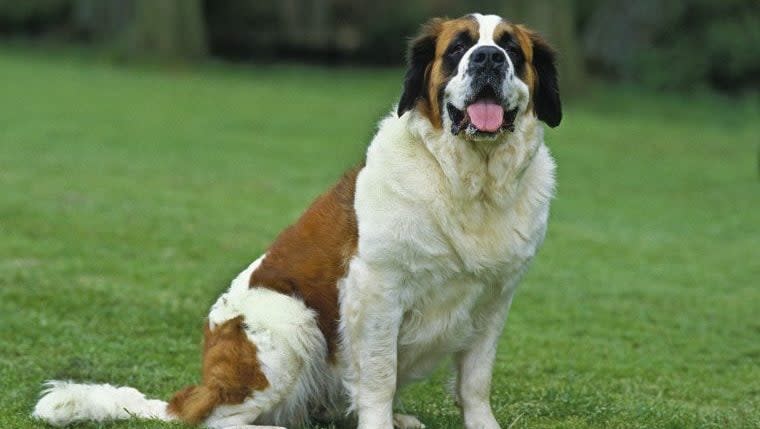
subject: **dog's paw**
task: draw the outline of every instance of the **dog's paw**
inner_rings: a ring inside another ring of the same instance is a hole
[[[494,415],[490,414],[479,416],[474,417],[476,418],[465,418],[465,429],[501,429],[500,425],[493,416]]]
[[[425,425],[421,422],[414,416],[402,414],[394,414],[393,419],[393,424],[394,428],[399,429],[425,429]]]

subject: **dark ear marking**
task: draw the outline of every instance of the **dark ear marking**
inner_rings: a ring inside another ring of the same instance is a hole
[[[406,73],[403,91],[398,106],[397,114],[400,117],[407,111],[412,109],[420,98],[428,97],[426,90],[425,92],[428,67],[435,57],[436,40],[440,26],[443,21],[436,18],[423,25],[422,29],[419,35],[410,42],[407,58],[408,68]]]
[[[532,62],[536,72],[537,77],[537,81],[533,96],[534,109],[539,120],[543,121],[552,128],[560,124],[562,117],[562,110],[559,91],[558,80],[558,76],[556,64],[556,53],[541,37],[532,32],[530,36],[533,46],[533,58]]]

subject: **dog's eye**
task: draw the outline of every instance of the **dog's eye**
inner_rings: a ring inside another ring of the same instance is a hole
[[[510,58],[514,66],[519,72],[524,64],[525,60],[524,54],[521,47],[511,38],[505,37],[500,41],[499,45],[504,49],[505,49]]]
[[[466,47],[465,43],[461,42],[457,42],[457,43],[453,45],[450,49],[449,54],[453,57],[461,55],[465,52],[466,48]]]
[[[506,49],[511,58],[520,60],[524,59],[524,55],[522,49],[518,46],[510,45]]]
[[[515,41],[510,38],[504,37],[498,44],[510,54],[522,54],[522,51],[519,45]]]

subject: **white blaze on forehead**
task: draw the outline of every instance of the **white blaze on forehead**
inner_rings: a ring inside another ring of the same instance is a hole
[[[460,61],[458,67],[458,72],[455,78],[459,77],[460,80],[465,78],[465,73],[469,64],[471,53],[480,46],[487,45],[497,46],[502,51],[504,50],[496,44],[493,37],[497,26],[503,21],[501,17],[496,15],[484,15],[477,13],[475,13],[469,16],[474,18],[478,24],[479,39],[474,45],[470,47]]]
[[[502,21],[502,17],[495,15],[482,15],[477,13],[472,15],[475,18],[479,25],[479,36],[478,45],[495,45],[494,34],[496,28]]]

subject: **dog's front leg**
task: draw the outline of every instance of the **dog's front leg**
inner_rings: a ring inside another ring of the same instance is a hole
[[[397,342],[400,324],[403,312],[399,302],[396,284],[392,277],[372,269],[366,264],[356,260],[351,265],[349,276],[343,286],[341,304],[341,319],[343,325],[344,345],[349,368],[346,380],[353,404],[358,416],[358,429],[393,429],[393,401],[396,389],[397,353]]]
[[[480,323],[476,327],[478,334],[470,347],[455,356],[456,370],[456,399],[461,409],[466,429],[500,429],[499,425],[493,414],[490,402],[491,380],[498,341],[508,313],[512,297],[512,292],[505,292],[501,295],[494,298],[485,308],[481,309]]]

